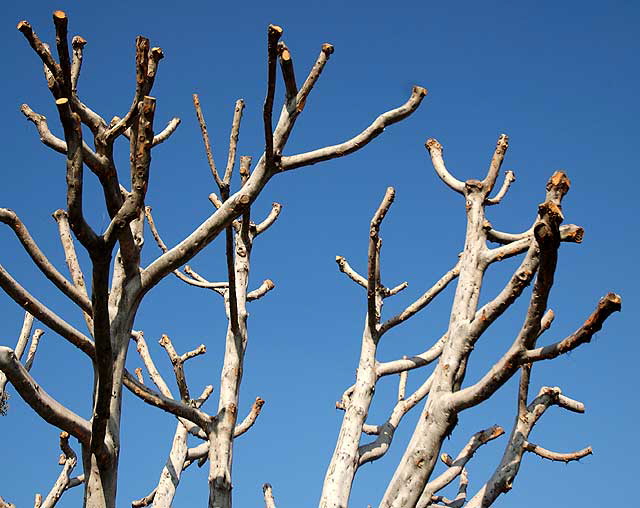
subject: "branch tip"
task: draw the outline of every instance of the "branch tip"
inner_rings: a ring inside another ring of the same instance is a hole
[[[324,43],[321,48],[322,52],[326,54],[328,56],[334,53],[334,47],[332,44],[328,43]]]
[[[412,93],[415,94],[416,94],[422,97],[426,96],[428,94],[428,90],[425,88],[418,85],[414,85],[412,89]]]
[[[72,42],[72,48],[75,49],[82,48],[87,44],[87,40],[82,37],[82,36],[77,35],[73,37]]]

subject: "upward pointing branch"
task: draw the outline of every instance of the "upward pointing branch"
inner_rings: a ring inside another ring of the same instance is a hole
[[[201,107],[198,94],[193,94],[193,101],[201,131],[206,154],[209,166],[215,181],[220,188],[223,184],[223,183],[217,171],[213,156],[206,124]]]
[[[272,114],[275,91],[277,50],[277,44],[283,32],[282,28],[276,25],[269,25],[268,30],[268,65],[267,92],[263,110],[263,114],[265,141],[265,156],[267,169],[269,170],[273,167],[274,152]]]
[[[367,317],[372,338],[377,336],[377,327],[379,320],[377,300],[379,296],[380,280],[380,270],[379,261],[381,242],[379,236],[380,227],[395,198],[395,191],[393,187],[388,187],[384,197],[373,217],[371,221],[370,228],[368,254],[367,304],[368,312]]]
[[[496,148],[491,161],[488,172],[483,182],[483,187],[485,191],[485,195],[488,196],[491,192],[495,184],[501,166],[508,147],[508,136],[505,134],[501,134],[497,142]]]

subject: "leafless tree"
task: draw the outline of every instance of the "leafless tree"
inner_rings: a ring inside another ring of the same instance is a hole
[[[546,304],[553,282],[561,242],[582,242],[583,229],[574,225],[563,225],[561,201],[569,189],[570,181],[564,172],[555,172],[547,182],[545,199],[530,230],[516,234],[495,230],[485,217],[485,207],[499,204],[516,176],[508,170],[500,189],[491,197],[508,145],[508,136],[502,135],[499,139],[484,180],[459,181],[446,169],[440,142],[430,138],[426,143],[435,171],[446,185],[464,197],[467,222],[464,248],[453,267],[404,310],[385,321],[380,320],[383,301],[408,287],[406,282],[390,289],[381,283],[380,252],[381,248],[380,227],[394,200],[395,190],[389,188],[370,222],[367,275],[358,274],[342,256],[336,258],[340,270],[366,290],[367,310],[355,383],[346,390],[336,406],[345,411],[338,440],[325,478],[320,507],[335,508],[347,506],[352,484],[358,468],[385,455],[392,443],[395,431],[406,413],[425,398],[423,409],[410,441],[379,505],[385,508],[444,506],[489,507],[500,494],[510,490],[525,451],[529,451],[547,459],[565,462],[579,459],[591,453],[591,447],[568,453],[552,452],[530,442],[528,438],[533,427],[548,407],[555,405],[579,413],[584,411],[583,404],[566,396],[556,387],[543,387],[535,398],[529,403],[530,370],[535,362],[554,358],[590,341],[610,314],[621,309],[621,298],[612,292],[604,296],[588,319],[572,334],[557,342],[539,348],[536,341],[550,326],[554,316]],[[462,412],[487,400],[519,370],[521,374],[516,419],[499,466],[484,486],[468,500],[466,464],[480,446],[504,434],[503,428],[495,426],[474,434],[455,459],[440,453],[444,439],[452,433]],[[382,363],[376,359],[376,350],[384,334],[419,313],[456,278],[457,282],[447,331],[425,352]],[[488,328],[521,296],[536,277],[527,312],[510,348],[479,380],[468,386],[463,386],[467,365],[476,343]],[[504,288],[481,308],[478,302],[485,272],[493,263],[523,254],[522,261]],[[367,418],[377,383],[384,376],[399,374],[397,400],[385,422],[377,425],[368,423]],[[406,392],[408,372],[435,364],[432,371],[421,378],[422,384],[409,396]],[[458,479],[459,492],[454,499],[447,499],[437,493]],[[448,468],[434,479],[432,474],[439,456]],[[361,433],[375,436],[371,441],[362,444]],[[486,242],[498,243],[498,247],[490,248]]]
[[[171,453],[154,492],[134,505],[170,506],[182,469],[195,460],[209,460],[210,506],[230,506],[232,441],[251,427],[264,401],[257,399],[249,415],[237,422],[238,393],[247,338],[247,302],[259,299],[273,287],[271,280],[252,290],[248,286],[250,252],[255,239],[276,220],[281,206],[274,204],[272,212],[260,222],[251,222],[250,207],[272,176],[346,155],[363,147],[388,127],[413,113],[427,92],[416,85],[406,103],[377,117],[363,132],[340,144],[293,155],[284,155],[285,144],[334,48],[325,43],[307,77],[298,88],[290,50],[281,40],[282,29],[274,24],[268,27],[266,97],[263,108],[265,149],[252,171],[250,157],[240,158],[241,187],[232,193],[231,178],[235,163],[243,101],[236,102],[225,171],[217,170],[198,98],[194,98],[210,168],[221,195],[210,197],[215,209],[211,216],[173,248],[165,247],[152,220],[150,207],[145,209],[152,149],[169,138],[181,122],[176,117],[158,132],[154,127],[155,99],[151,94],[163,52],[141,36],[136,39],[136,82],[132,104],[123,116],[107,121],[81,100],[77,90],[86,39],[75,35],[69,48],[66,13],[57,10],[53,15],[58,59],[25,20],[17,26],[44,65],[46,81],[55,101],[65,139],[54,136],[45,117],[23,104],[22,113],[34,124],[44,144],[66,157],[67,208],[54,212],[71,279],[62,274],[41,251],[18,216],[11,210],[1,209],[0,217],[13,231],[40,271],[82,312],[89,333],[81,332],[30,293],[4,269],[0,268],[0,287],[28,313],[16,348],[0,347],[0,369],[3,373],[2,400],[6,401],[4,387],[8,379],[23,400],[43,419],[62,430],[63,471],[48,497],[36,499],[36,506],[53,506],[67,488],[83,484],[85,507],[115,507],[120,441],[122,385],[147,403],[174,414],[178,420]],[[166,335],[161,342],[173,366],[180,396],[175,399],[150,358],[142,333],[133,329],[141,299],[164,278],[172,274],[195,286],[211,289],[222,295],[229,324],[218,408],[212,415],[200,408],[212,390],[207,386],[199,397],[193,398],[186,381],[183,362],[205,352],[205,346],[179,355]],[[29,338],[33,317],[78,348],[92,364],[94,373],[93,412],[88,419],[74,413],[46,393],[28,371],[40,336],[35,334],[25,366],[20,360]],[[184,273],[179,269],[222,233],[226,236],[228,282],[210,282],[186,267]],[[99,179],[110,223],[99,233],[88,223],[83,212],[84,167]],[[157,391],[145,384],[140,370],[134,376],[125,367],[128,345],[133,339]],[[145,267],[141,263],[145,215],[162,250],[158,257]],[[130,156],[128,189],[122,183],[114,155],[114,144],[123,137],[129,140]],[[274,129],[272,121],[278,61],[285,86],[284,103]],[[77,461],[68,444],[69,435],[79,440],[84,474],[73,478],[69,476]],[[90,260],[90,296],[76,252],[76,241],[86,250]],[[187,450],[186,433],[192,433],[204,441],[201,446]],[[83,138],[83,125],[93,138],[88,144]]]
[[[252,428],[265,401],[258,397],[247,415],[240,421],[237,410],[247,341],[247,304],[266,295],[275,286],[269,279],[253,290],[248,283],[253,242],[275,222],[282,207],[275,202],[266,218],[253,222],[250,207],[273,175],[348,154],[364,146],[390,125],[403,119],[416,109],[427,91],[416,86],[405,105],[378,116],[370,126],[347,142],[296,155],[283,155],[286,142],[334,48],[326,43],[303,84],[298,88],[289,48],[280,40],[282,29],[272,24],[268,30],[268,73],[264,115],[265,150],[252,171],[250,157],[239,157],[240,189],[231,191],[243,105],[240,99],[234,109],[227,161],[223,172],[216,165],[198,96],[193,97],[210,169],[219,193],[209,195],[215,212],[173,248],[166,246],[145,199],[153,147],[169,138],[180,122],[175,118],[157,134],[154,129],[155,99],[150,95],[163,52],[142,36],[136,39],[136,87],[131,107],[124,116],[107,122],[78,98],[77,89],[85,40],[77,35],[68,49],[66,14],[54,12],[58,60],[24,20],[17,25],[43,63],[45,76],[59,113],[65,139],[53,136],[44,117],[23,104],[22,113],[36,126],[43,144],[66,156],[67,208],[54,213],[71,279],[54,268],[13,211],[0,209],[0,220],[9,226],[39,269],[82,313],[89,333],[83,333],[39,301],[0,266],[0,287],[27,312],[15,349],[0,346],[0,395],[5,403],[7,379],[21,397],[39,416],[60,429],[61,471],[47,497],[36,495],[35,506],[53,507],[67,489],[83,484],[85,507],[115,507],[120,439],[122,386],[144,401],[177,417],[170,454],[154,488],[132,506],[170,507],[183,470],[194,463],[209,464],[209,507],[231,507],[233,440]],[[555,358],[589,341],[611,313],[620,310],[621,298],[611,292],[602,298],[589,318],[570,336],[540,347],[537,340],[552,325],[553,313],[547,306],[561,242],[580,242],[584,231],[576,225],[563,225],[562,200],[569,189],[569,178],[557,171],[548,180],[545,197],[529,230],[517,234],[498,231],[485,218],[485,207],[499,204],[516,177],[508,170],[498,191],[492,196],[509,141],[500,136],[484,180],[459,181],[445,166],[440,143],[428,139],[426,146],[437,174],[448,187],[464,197],[467,222],[464,247],[453,267],[404,310],[387,320],[382,320],[383,301],[407,288],[407,282],[390,288],[382,283],[380,229],[396,195],[389,187],[370,223],[366,274],[359,274],[342,256],[336,258],[340,271],[366,290],[366,312],[356,379],[335,405],[345,412],[321,493],[320,508],[346,508],[358,468],[387,454],[402,418],[424,400],[414,433],[379,505],[385,508],[488,506],[511,487],[525,452],[564,463],[590,455],[590,448],[568,453],[553,452],[529,441],[531,430],[548,407],[555,406],[582,413],[585,407],[553,387],[543,387],[532,401],[528,393],[533,363]],[[202,408],[213,389],[207,385],[195,398],[186,378],[184,362],[207,352],[205,344],[180,354],[166,334],[159,340],[172,365],[179,396],[175,396],[155,365],[135,317],[142,298],[164,278],[172,274],[187,284],[220,294],[228,323],[217,410],[211,413]],[[476,494],[467,495],[468,475],[466,466],[478,448],[506,433],[497,425],[473,434],[455,458],[440,453],[444,439],[453,432],[462,412],[487,400],[519,371],[520,375],[516,418],[499,465]],[[29,373],[43,330],[32,331],[34,318],[81,350],[92,363],[94,374],[93,413],[87,420],[50,397]],[[377,348],[384,334],[420,312],[454,280],[457,284],[447,329],[425,352],[383,363],[376,358]],[[507,351],[478,381],[465,385],[466,368],[478,339],[534,283],[524,320]],[[211,281],[185,264],[224,231],[226,246],[227,281]],[[111,223],[101,233],[96,232],[83,217],[83,167],[98,177]],[[505,286],[494,298],[480,307],[479,296],[486,270],[495,262],[522,255],[522,261]],[[398,392],[385,423],[367,422],[377,383],[384,377],[398,374]],[[121,184],[114,156],[114,143],[121,138],[129,139],[131,164],[128,190]],[[284,104],[275,128],[272,118],[278,60],[285,86]],[[140,264],[146,222],[160,253],[147,267]],[[76,241],[87,251],[91,263],[90,296],[75,248]],[[130,374],[125,366],[128,343],[134,341],[143,367]],[[80,443],[83,473],[73,477],[77,458],[68,441],[71,435]],[[407,393],[407,377],[427,371],[414,393]],[[276,507],[272,487],[264,484],[264,500],[267,508]],[[458,492],[452,500],[443,495],[444,489],[458,481]],[[439,476],[432,475],[439,456],[447,468]],[[83,140],[83,124],[93,134],[92,146]],[[189,434],[201,441],[190,448]],[[145,382],[145,372],[156,388]],[[0,506],[13,506],[1,499]]]

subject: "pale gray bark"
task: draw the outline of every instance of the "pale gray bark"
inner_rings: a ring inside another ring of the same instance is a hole
[[[464,466],[474,452],[466,449],[442,476],[429,481],[444,439],[453,431],[463,410],[481,403],[503,385],[521,365],[555,357],[588,341],[611,313],[620,309],[620,297],[608,294],[584,325],[564,340],[543,348],[534,348],[536,339],[550,324],[554,314],[546,308],[557,260],[557,251],[561,242],[581,242],[583,229],[573,225],[562,226],[561,200],[569,188],[569,180],[563,172],[555,172],[547,184],[547,194],[532,228],[518,235],[496,231],[484,216],[485,206],[500,204],[516,177],[509,171],[495,197],[488,197],[495,185],[508,145],[508,137],[501,135],[484,180],[458,181],[447,169],[442,156],[442,145],[435,140],[426,142],[436,172],[446,185],[465,197],[467,225],[464,249],[455,267],[402,312],[381,324],[379,318],[380,309],[370,297],[362,351],[355,384],[348,388],[336,406],[346,411],[334,454],[328,468],[320,502],[321,507],[346,507],[357,466],[383,456],[391,444],[395,430],[405,412],[424,396],[427,400],[410,442],[380,504],[384,508],[397,508],[437,506],[463,506],[467,501],[466,491],[468,483]],[[382,363],[375,362],[375,349],[380,338],[387,330],[401,324],[424,308],[452,281],[458,278],[448,328],[439,340],[422,354]],[[481,336],[523,293],[535,276],[535,283],[528,312],[513,345],[495,365],[475,384],[462,389],[468,359]],[[384,425],[369,425],[365,420],[377,380],[389,374],[400,374],[398,401]],[[498,295],[482,307],[477,306],[485,271],[492,264],[524,253],[524,258],[512,277]],[[371,294],[373,272],[379,278],[379,267],[369,255],[369,278],[358,274],[343,257],[336,258],[340,270]],[[548,459],[568,461],[585,456],[590,449],[569,453],[552,452],[524,439],[518,444],[520,452],[530,451]],[[434,371],[414,394],[405,399],[406,374],[410,371],[427,365],[438,360]],[[459,493],[452,501],[435,494],[459,476],[460,480]],[[377,439],[353,451],[362,433],[376,435]],[[503,433],[502,429],[478,434],[495,437]],[[488,240],[504,244],[494,249],[488,248]],[[368,366],[375,363],[375,373],[367,378]],[[481,439],[472,447],[473,451],[489,439]],[[377,233],[372,226],[371,239],[377,239]],[[392,291],[380,291],[386,296]]]
[[[65,491],[75,486],[82,484],[82,481],[77,480],[73,482],[70,476],[77,463],[77,457],[75,453],[68,444],[69,434],[63,432],[60,436],[60,445],[62,452],[59,463],[64,466],[52,488],[44,500],[36,503],[36,506],[40,508],[53,508],[57,503]]]
[[[232,504],[233,441],[253,426],[265,401],[258,397],[242,422],[237,419],[247,340],[247,302],[258,300],[275,287],[269,278],[251,291],[249,285],[250,256],[255,238],[273,226],[282,208],[276,202],[262,223],[251,222],[251,206],[272,177],[287,171],[347,155],[367,145],[388,127],[414,112],[428,92],[417,85],[405,103],[378,116],[367,128],[346,141],[299,154],[284,155],[285,145],[334,49],[326,43],[305,80],[297,83],[292,52],[281,39],[283,29],[271,24],[267,31],[267,83],[263,110],[264,150],[251,170],[251,157],[240,157],[240,187],[232,193],[231,180],[237,157],[243,100],[236,101],[224,171],[218,170],[198,97],[193,96],[209,166],[220,195],[210,194],[215,210],[202,224],[171,248],[162,241],[145,202],[153,147],[169,139],[181,121],[175,117],[158,133],[154,128],[156,100],[151,94],[163,52],[140,35],[135,42],[135,91],[124,115],[108,122],[79,99],[77,91],[86,40],[76,35],[69,48],[66,13],[54,11],[57,58],[25,20],[17,26],[43,64],[48,87],[53,97],[64,134],[60,139],[51,133],[47,119],[23,104],[22,113],[35,126],[43,144],[66,157],[66,208],[55,213],[70,279],[61,274],[40,249],[16,214],[7,208],[0,209],[0,221],[10,226],[38,269],[79,309],[89,330],[85,335],[38,300],[0,266],[0,286],[27,314],[15,351],[0,346],[0,402],[4,403],[7,380],[38,415],[63,431],[64,468],[46,499],[36,498],[36,506],[53,507],[67,488],[83,484],[85,508],[115,508],[120,446],[120,423],[123,385],[140,399],[177,417],[171,450],[155,489],[133,506],[171,507],[182,471],[195,461],[209,464],[209,507],[230,508]],[[527,440],[534,423],[551,404],[582,412],[582,405],[563,396],[557,388],[546,388],[527,406],[529,370],[535,362],[554,358],[587,342],[613,312],[620,310],[620,296],[607,294],[586,322],[567,338],[539,348],[536,342],[554,316],[547,307],[561,242],[580,242],[584,231],[576,225],[562,225],[561,201],[570,186],[565,173],[555,172],[547,184],[547,194],[531,229],[513,234],[494,229],[485,216],[485,207],[502,203],[516,176],[509,170],[492,198],[509,141],[501,134],[483,180],[459,181],[446,167],[441,143],[430,138],[426,144],[436,173],[447,186],[464,197],[467,220],[464,248],[457,263],[411,304],[387,320],[381,319],[383,300],[405,290],[407,282],[387,287],[381,281],[380,226],[396,196],[390,187],[371,221],[366,275],[359,275],[343,257],[336,257],[340,270],[366,290],[367,309],[355,382],[336,405],[345,412],[335,448],[326,473],[320,503],[321,508],[346,508],[358,467],[383,457],[392,445],[395,432],[407,412],[426,398],[417,426],[379,506],[386,508],[488,506],[511,485],[526,451],[547,459],[564,462],[587,456],[589,448],[566,454],[549,450]],[[161,341],[173,366],[179,397],[175,398],[153,363],[141,332],[132,332],[138,308],[145,294],[171,273],[189,285],[211,290],[223,296],[228,324],[216,415],[200,408],[213,389],[209,387],[193,400],[183,362],[205,352],[205,345],[179,355],[166,335]],[[518,417],[499,467],[483,488],[467,503],[467,463],[478,448],[503,432],[498,426],[474,435],[455,460],[440,455],[443,439],[453,431],[462,412],[490,398],[521,367],[523,374],[518,400]],[[24,365],[20,362],[27,346],[34,317],[82,351],[91,362],[94,374],[92,415],[85,420],[49,396],[29,373],[42,331],[35,331]],[[447,330],[421,353],[386,362],[376,360],[377,347],[384,334],[422,311],[455,279],[457,283]],[[481,335],[536,281],[522,327],[501,359],[474,383],[464,387],[467,362]],[[185,264],[224,231],[226,241],[227,281],[210,282]],[[85,166],[99,179],[110,224],[98,232],[85,220],[83,196]],[[485,272],[491,264],[522,254],[523,260],[503,289],[480,308],[478,303]],[[378,380],[392,374],[399,374],[398,393],[385,421],[377,424],[366,421]],[[122,184],[114,156],[114,142],[121,136],[129,140],[130,168],[127,186]],[[158,392],[145,384],[141,369],[133,376],[125,367],[131,336]],[[161,254],[146,267],[141,266],[145,214]],[[77,458],[66,442],[69,434],[81,441],[84,475],[70,477]],[[273,116],[278,62],[284,83],[284,102],[275,126]],[[88,284],[79,262],[75,241],[88,253]],[[458,494],[452,501],[436,493],[459,480]],[[439,455],[449,467],[439,478],[430,478]],[[422,375],[417,390],[407,394],[407,376]],[[264,496],[267,508],[276,508],[271,487],[265,483]],[[203,440],[198,446],[188,448],[188,434]],[[84,140],[83,125],[94,139]],[[436,364],[430,374],[418,369]],[[363,433],[374,437],[361,443]],[[502,244],[489,249],[487,241]]]

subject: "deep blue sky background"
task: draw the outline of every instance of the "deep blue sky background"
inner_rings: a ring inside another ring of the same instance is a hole
[[[285,152],[290,154],[342,141],[365,127],[377,114],[405,102],[414,83],[430,89],[419,111],[353,156],[286,174],[271,181],[254,208],[257,218],[276,200],[285,205],[278,223],[256,242],[251,270],[256,287],[267,276],[276,282],[276,291],[251,306],[250,342],[242,391],[241,416],[258,394],[268,401],[256,426],[236,443],[234,474],[235,506],[260,506],[262,482],[272,482],[279,508],[315,506],[342,415],[333,405],[353,379],[366,303],[364,293],[335,269],[334,256],[343,254],[358,270],[365,270],[368,221],[388,185],[397,187],[396,203],[384,225],[383,278],[390,286],[407,279],[410,288],[387,303],[386,316],[403,308],[452,266],[463,243],[464,205],[460,197],[443,186],[433,172],[423,142],[434,136],[444,145],[447,164],[459,179],[483,177],[499,133],[508,132],[512,143],[503,168],[515,170],[517,179],[505,201],[487,212],[495,227],[509,231],[525,230],[533,219],[547,179],[555,169],[566,169],[573,183],[564,205],[566,222],[581,224],[586,231],[583,245],[563,245],[551,305],[558,317],[541,342],[559,340],[584,321],[602,295],[611,290],[623,295],[623,313],[614,315],[592,343],[561,359],[535,366],[531,390],[556,385],[588,406],[585,416],[551,408],[536,428],[531,441],[561,452],[594,445],[595,455],[567,466],[526,455],[513,491],[495,506],[599,506],[613,497],[625,504],[639,469],[628,456],[637,439],[638,271],[637,173],[638,163],[638,27],[640,8],[636,2],[320,2],[310,7],[301,2],[50,2],[36,1],[5,4],[0,27],[3,61],[0,108],[3,169],[0,206],[14,208],[52,260],[65,267],[51,213],[64,205],[64,159],[43,146],[18,109],[23,102],[49,117],[52,130],[61,133],[38,59],[14,27],[21,18],[29,20],[43,39],[53,42],[52,10],[62,8],[70,15],[70,32],[88,39],[79,89],[82,98],[107,119],[126,112],[133,88],[133,40],[144,33],[165,52],[153,93],[158,98],[157,125],[179,115],[184,122],[172,139],[154,151],[149,201],[167,243],[175,244],[212,211],[206,197],[213,189],[191,103],[191,93],[199,92],[219,162],[224,160],[234,101],[241,96],[246,103],[239,153],[258,156],[261,150],[261,107],[264,96],[266,25],[281,24],[302,81],[324,41],[337,48],[310,99]],[[217,389],[225,326],[220,297],[167,279],[146,298],[135,325],[144,330],[157,362],[169,376],[168,364],[156,342],[162,332],[169,334],[180,352],[206,342],[209,352],[187,367],[194,391],[211,382]],[[35,492],[47,493],[59,471],[57,430],[44,423],[14,395],[8,417],[0,418],[0,495],[22,507],[30,505]],[[125,395],[119,507],[146,494],[154,486],[169,448],[175,424],[171,417]],[[90,415],[90,368],[85,357],[49,331],[44,336],[32,373],[47,391],[84,416]],[[385,338],[379,355],[385,360],[423,351],[445,330],[453,290],[446,291],[428,310]],[[35,295],[80,327],[82,318],[37,272],[8,228],[3,229],[1,262]],[[390,453],[358,473],[350,506],[359,507],[378,503],[413,427],[418,409],[404,419]],[[510,428],[515,410],[515,385],[510,383],[487,405],[467,412],[443,450],[454,456],[472,433],[496,423]],[[484,336],[471,363],[467,382],[472,382],[507,349],[522,318],[526,297]],[[205,506],[207,496],[206,469],[192,468],[184,476],[174,506]],[[470,467],[471,494],[489,477],[503,450],[505,437],[479,450]],[[14,347],[23,312],[7,297],[0,296],[0,343]],[[224,278],[222,243],[218,240],[191,264],[212,279]],[[93,178],[87,177],[86,211],[96,229],[106,225],[106,216]],[[381,383],[370,422],[382,423],[391,407],[396,379]],[[482,297],[485,302],[503,286],[516,262],[488,271]],[[59,507],[80,506],[81,488],[66,494]],[[411,373],[410,386],[416,386],[427,373]],[[155,246],[148,240],[146,260],[156,256]],[[128,363],[132,370],[140,364],[133,349]],[[121,166],[125,175],[127,153],[123,143]]]

